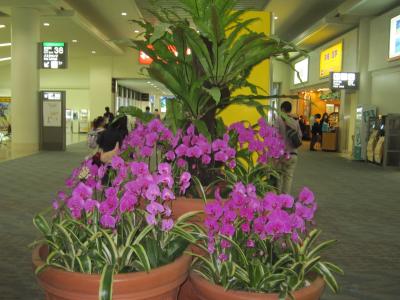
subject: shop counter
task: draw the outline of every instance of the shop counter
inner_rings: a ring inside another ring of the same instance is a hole
[[[337,151],[337,140],[338,132],[337,130],[333,132],[327,132],[322,134],[322,142],[321,149],[325,151]]]

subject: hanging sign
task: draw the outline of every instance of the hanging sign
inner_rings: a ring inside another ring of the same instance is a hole
[[[320,77],[323,78],[328,76],[332,72],[341,72],[342,68],[343,42],[340,42],[336,44],[321,52],[320,57]]]
[[[63,42],[41,42],[40,45],[40,69],[67,69],[67,44]]]
[[[331,89],[358,89],[359,87],[359,73],[353,72],[343,72],[341,73],[337,72],[333,72],[330,77],[331,81]]]

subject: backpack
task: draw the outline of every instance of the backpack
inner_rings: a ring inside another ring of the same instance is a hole
[[[88,133],[88,147],[92,149],[96,149],[98,147],[97,140],[99,131],[93,130]]]
[[[302,145],[302,141],[299,137],[299,135],[296,129],[294,129],[287,125],[285,121],[286,129],[286,136],[290,143],[292,147],[296,149],[300,147]]]

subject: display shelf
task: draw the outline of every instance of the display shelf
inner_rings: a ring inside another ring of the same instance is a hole
[[[383,153],[383,167],[400,167],[400,138],[399,140],[400,134],[400,114],[390,114],[386,116],[385,123],[385,139]]]

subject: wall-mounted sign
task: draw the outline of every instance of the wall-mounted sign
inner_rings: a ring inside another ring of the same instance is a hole
[[[301,83],[307,82],[309,80],[308,79],[309,59],[307,58],[304,59],[296,63],[294,66],[295,71],[294,72],[294,83],[295,85]]]
[[[359,87],[359,73],[353,72],[344,72],[340,73],[336,72],[332,72],[330,77],[331,83],[331,89],[358,89]]]
[[[321,52],[320,57],[320,77],[323,78],[328,76],[332,72],[340,72],[342,69],[342,64],[343,46],[343,42],[340,42],[336,44]]]
[[[67,68],[67,57],[68,59],[67,50],[67,44],[63,42],[41,42],[40,45],[40,68],[45,69],[63,69]]]
[[[390,32],[390,41],[389,54],[389,58],[393,59],[394,58],[400,58],[400,15],[397,16],[391,19]]]
[[[46,100],[61,100],[62,98],[62,93],[60,92],[55,92],[45,91],[47,92],[43,92],[43,99]]]

